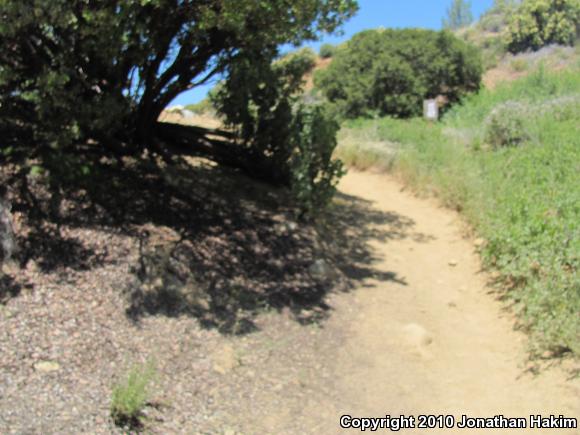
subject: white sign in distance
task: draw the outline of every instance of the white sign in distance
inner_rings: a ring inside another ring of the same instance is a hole
[[[424,117],[429,120],[435,121],[438,120],[439,113],[437,101],[434,99],[430,99],[432,100],[425,100],[424,103]]]

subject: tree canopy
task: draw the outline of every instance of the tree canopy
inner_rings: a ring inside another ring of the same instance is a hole
[[[228,67],[237,57],[251,53],[270,60],[276,56],[278,47],[283,43],[297,44],[305,40],[315,39],[320,32],[331,32],[355,11],[356,2],[351,0],[310,0],[257,2],[252,0],[119,0],[113,1],[71,0],[2,0],[0,4],[0,37],[3,48],[0,55],[0,93],[2,118],[18,125],[34,125],[37,132],[52,134],[93,135],[129,127],[128,134],[136,133],[139,140],[146,140],[152,124],[166,105],[182,92],[207,82],[217,74],[226,72]]]
[[[27,157],[39,157],[90,143],[92,151],[106,150],[118,154],[137,154],[147,148],[159,152],[159,114],[180,93],[209,82],[217,76],[228,78],[249,59],[258,60],[255,65],[249,64],[255,75],[263,73],[266,78],[282,44],[296,44],[315,39],[323,32],[332,32],[356,11],[356,0],[265,0],[0,0],[0,130],[3,140],[0,146],[4,154],[16,155],[15,149]],[[246,154],[254,156],[253,142],[245,136]],[[229,145],[239,153],[235,140],[228,136]],[[188,145],[197,145],[191,135]],[[227,160],[236,165],[231,155]],[[281,79],[277,86],[286,86]]]

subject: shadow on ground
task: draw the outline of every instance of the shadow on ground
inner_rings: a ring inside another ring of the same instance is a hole
[[[330,290],[350,291],[369,279],[407,284],[393,272],[380,271],[376,266],[378,259],[370,246],[371,241],[423,237],[413,232],[414,222],[406,217],[373,209],[371,203],[355,197],[339,194],[334,204],[317,225],[299,224],[284,192],[270,189],[237,173],[206,164],[178,161],[169,166],[148,160],[118,162],[101,159],[92,163],[90,176],[80,176],[73,181],[56,183],[49,175],[32,177],[14,172],[5,177],[13,193],[14,208],[25,218],[17,244],[21,247],[18,257],[23,268],[32,259],[45,274],[65,269],[88,271],[114,261],[132,263],[133,282],[125,289],[127,300],[126,315],[137,323],[145,316],[194,316],[207,328],[217,328],[224,333],[242,334],[255,330],[254,317],[264,309],[289,309],[301,323],[320,322],[330,314],[330,307],[324,302]],[[112,232],[131,237],[134,242],[134,255],[114,255],[113,245],[105,256],[79,235],[79,230]],[[72,228],[77,236],[69,236]]]
[[[15,281],[15,279],[8,275],[3,275],[0,270],[0,304],[4,303],[10,299],[19,295],[22,289],[22,285]]]

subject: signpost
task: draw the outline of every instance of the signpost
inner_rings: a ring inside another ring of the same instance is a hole
[[[423,108],[424,116],[427,120],[433,121],[437,121],[439,116],[439,110],[437,100],[433,99],[429,99],[431,100],[424,100]]]

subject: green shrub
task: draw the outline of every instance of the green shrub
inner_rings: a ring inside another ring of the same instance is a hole
[[[514,53],[524,51],[529,49],[536,50],[546,45],[554,43],[558,44],[573,45],[579,34],[580,12],[580,0],[524,0],[510,21],[507,43],[508,49]]]
[[[142,412],[148,402],[150,393],[149,389],[155,375],[155,369],[152,363],[149,363],[143,367],[134,366],[129,372],[126,378],[122,381],[114,386],[112,394],[111,407],[111,416],[116,424],[120,426],[128,426],[132,427],[141,425]]]
[[[306,73],[311,71],[315,67],[317,57],[315,53],[311,48],[306,47],[299,50],[290,53],[282,57],[277,63],[279,68],[285,68],[289,71],[298,71]]]
[[[504,17],[496,14],[491,15],[486,15],[482,17],[480,21],[481,27],[484,31],[495,33],[500,32],[503,28],[505,24]]]
[[[421,114],[423,99],[443,95],[451,102],[456,102],[469,93],[479,89],[482,71],[481,59],[478,51],[450,33],[415,29],[403,30],[371,30],[362,32],[354,36],[335,56],[333,61],[327,69],[318,71],[315,77],[315,84],[330,102],[335,105],[339,114],[347,118],[354,118],[360,116],[379,116],[390,115],[398,117],[408,117]]]
[[[302,50],[286,56],[274,63],[264,62],[259,53],[240,57],[230,72],[229,79],[223,83],[212,98],[217,109],[226,116],[226,122],[236,128],[245,147],[252,150],[250,168],[254,174],[290,188],[303,215],[313,215],[316,209],[323,207],[331,199],[337,179],[342,175],[340,163],[332,160],[338,126],[328,107],[315,104],[308,105],[300,102],[304,75],[311,69],[314,62],[314,53],[310,50]]]
[[[523,101],[510,101],[497,105],[486,118],[485,124],[485,135],[484,140],[495,149],[507,146],[517,146],[529,141],[537,141],[541,134],[539,127],[539,121],[548,114],[553,121],[561,122],[580,119],[580,95],[571,95],[547,99],[542,102],[534,104]]]
[[[580,94],[568,95],[554,98],[544,102],[535,109],[538,116],[547,113],[557,121],[562,122],[580,119]]]
[[[331,58],[335,55],[336,49],[335,45],[329,44],[323,44],[320,48],[319,52],[319,56],[324,59]]]
[[[339,125],[324,106],[318,105],[300,105],[294,119],[294,152],[291,159],[291,189],[304,215],[312,217],[321,209],[327,205],[334,195],[338,181],[344,173],[341,161],[331,159],[337,144],[336,138]]]
[[[485,141],[495,149],[507,146],[517,146],[531,139],[531,135],[527,129],[527,122],[531,114],[528,105],[518,102],[506,102],[496,107],[487,118],[485,122],[486,127],[485,136]]]

